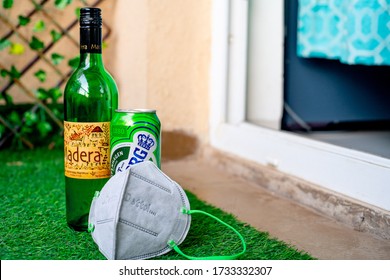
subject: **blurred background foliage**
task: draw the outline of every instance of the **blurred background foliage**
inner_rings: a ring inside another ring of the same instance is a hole
[[[45,146],[49,148],[62,147],[63,143],[63,92],[67,80],[79,62],[79,34],[78,19],[81,6],[98,6],[103,0],[92,1],[82,0],[1,0],[0,13],[0,149],[11,148],[27,148],[31,149],[41,146]],[[106,31],[103,35],[104,40],[110,35],[111,29],[104,23]],[[108,46],[104,42],[103,47]]]

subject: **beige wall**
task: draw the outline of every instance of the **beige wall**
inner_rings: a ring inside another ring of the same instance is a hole
[[[120,92],[120,108],[148,107],[156,109],[165,131],[182,130],[198,137],[201,142],[206,142],[208,138],[209,78],[209,73],[211,38],[211,0],[156,0],[140,1],[116,0],[114,26],[115,33],[114,38],[115,54],[112,72],[118,84]]]
[[[114,77],[120,90],[120,108],[151,108],[156,109],[165,131],[183,131],[198,138],[202,143],[207,142],[208,136],[209,76],[211,37],[211,0],[106,0],[99,5],[105,22],[111,27],[112,32],[108,42],[108,47],[103,52],[105,66]],[[49,88],[55,85],[60,77],[42,61],[28,71],[23,81],[26,86],[34,91],[39,87]],[[79,28],[77,23],[69,33],[76,43],[72,43],[65,35],[52,51],[62,53],[66,58],[58,67],[66,73],[70,69],[66,61],[78,54]],[[62,11],[55,8],[53,2],[47,3],[44,8],[66,27],[74,18],[74,9],[81,3],[73,1],[70,7]],[[26,61],[37,55],[26,48],[26,53],[21,60],[19,56],[13,56],[3,51],[1,54],[3,62],[8,65],[15,64],[20,70]],[[9,91],[16,103],[34,101],[15,85]],[[33,8],[30,2],[26,7],[18,6],[10,11],[9,17],[15,19],[18,14],[25,14]],[[53,27],[46,18],[47,26],[45,31],[36,35],[48,44],[51,40],[50,31]],[[40,83],[33,75],[40,68],[47,70],[48,78],[45,83]],[[20,29],[23,34],[34,34],[31,29],[34,25],[30,24]],[[32,19],[32,23],[44,17],[39,11]],[[0,78],[0,87],[9,82],[7,78]],[[0,33],[6,33],[8,29],[1,28]],[[107,32],[106,24],[103,28],[103,34]]]

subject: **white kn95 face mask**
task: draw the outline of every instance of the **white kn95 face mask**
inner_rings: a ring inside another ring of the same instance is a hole
[[[247,248],[244,239],[234,228],[208,213],[197,210],[190,210],[190,205],[187,197],[183,189],[155,166],[152,162],[146,161],[132,166],[125,172],[120,172],[114,175],[106,184],[100,192],[96,192],[91,205],[89,217],[89,229],[95,242],[104,256],[108,259],[147,259],[162,255],[174,249],[178,253],[189,259],[234,259],[243,254]],[[239,237],[243,246],[242,252],[231,256],[194,257],[184,254],[178,247],[185,239],[190,228],[191,220],[191,215],[197,213],[204,214],[220,222],[235,232]]]

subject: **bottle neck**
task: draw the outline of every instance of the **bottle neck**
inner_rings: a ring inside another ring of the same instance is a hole
[[[80,67],[83,67],[99,66],[103,67],[103,62],[101,53],[81,53],[80,56]]]
[[[103,65],[102,57],[101,53],[102,53],[102,27],[81,27],[80,30],[80,65],[88,67],[89,66],[99,65]]]

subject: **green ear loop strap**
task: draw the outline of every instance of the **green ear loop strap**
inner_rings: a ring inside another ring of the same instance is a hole
[[[208,216],[214,219],[223,225],[224,225],[230,229],[237,234],[241,241],[242,242],[243,250],[239,253],[233,255],[223,256],[219,256],[199,257],[195,257],[189,256],[183,253],[179,248],[175,241],[171,240],[168,241],[168,245],[174,249],[177,253],[188,259],[193,260],[233,260],[245,253],[246,249],[246,244],[244,239],[242,235],[234,228],[228,224],[224,222],[218,218],[206,212],[198,210],[189,210],[185,208],[182,208],[181,211],[184,214],[203,214]]]

